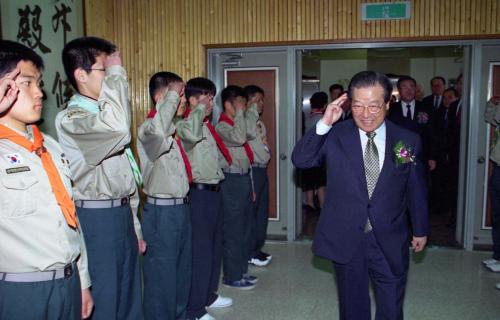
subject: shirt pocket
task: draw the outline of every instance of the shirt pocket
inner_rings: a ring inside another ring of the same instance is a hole
[[[0,215],[9,218],[20,218],[34,214],[38,204],[36,203],[37,195],[34,187],[39,181],[38,177],[32,173],[23,173],[19,174],[1,176],[2,194],[1,198],[2,207],[0,211]]]

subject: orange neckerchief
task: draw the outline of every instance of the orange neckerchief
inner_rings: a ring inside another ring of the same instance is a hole
[[[73,228],[77,228],[78,224],[76,217],[75,208],[74,204],[67,191],[62,181],[59,173],[49,153],[43,145],[43,137],[36,125],[32,125],[32,130],[34,138],[34,142],[33,143],[23,136],[3,125],[0,125],[0,139],[7,139],[31,152],[35,152],[41,159],[44,170],[48,177],[52,191],[61,210],[69,226]]]

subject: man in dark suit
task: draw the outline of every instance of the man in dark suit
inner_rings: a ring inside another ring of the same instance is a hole
[[[362,320],[371,318],[369,291],[369,281],[372,281],[376,299],[376,319],[403,319],[403,303],[409,260],[408,240],[410,236],[409,221],[413,228],[412,246],[416,252],[423,250],[427,241],[428,215],[424,164],[422,158],[422,146],[418,135],[385,119],[392,91],[391,83],[385,75],[365,70],[355,75],[349,84],[348,95],[352,103],[353,119],[336,124],[342,113],[341,105],[348,99],[346,94],[329,104],[322,119],[297,144],[291,158],[297,168],[307,168],[315,166],[325,161],[327,166],[327,193],[326,200],[315,234],[313,249],[316,255],[332,260],[336,273],[339,297],[340,319],[351,319]]]
[[[434,110],[438,110],[441,105],[443,101],[443,94],[445,90],[445,84],[446,82],[444,78],[440,76],[435,76],[430,80],[432,94],[428,96],[425,97],[422,101],[423,104],[430,108]]]
[[[455,158],[455,146],[459,137],[455,132],[456,122],[455,110],[452,110],[451,106],[458,98],[458,92],[453,88],[448,88],[443,93],[442,103],[438,110],[435,112],[433,121],[434,137],[434,143],[436,143],[439,150],[438,157],[436,158],[437,164],[434,174],[432,184],[432,193],[430,194],[431,202],[433,205],[434,213],[439,214],[449,214],[454,213],[453,208],[456,208],[456,193],[452,194],[456,178],[453,176],[459,174],[453,171],[451,160]]]
[[[415,100],[416,86],[416,82],[412,77],[406,76],[401,76],[397,82],[397,86],[401,100],[391,105],[387,116],[389,120],[403,127],[419,134],[422,140],[423,145],[424,157],[431,171],[435,169],[436,165],[436,158],[439,151],[433,143],[433,129],[431,125],[433,114],[433,110],[422,103]]]

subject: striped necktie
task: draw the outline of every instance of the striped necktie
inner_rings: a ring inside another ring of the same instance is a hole
[[[366,132],[368,139],[365,149],[364,156],[364,164],[366,181],[367,185],[368,195],[371,200],[371,198],[373,193],[379,177],[380,172],[378,151],[374,141],[374,138],[376,134],[375,132]],[[369,217],[365,227],[365,232],[368,232],[372,230],[372,226]]]

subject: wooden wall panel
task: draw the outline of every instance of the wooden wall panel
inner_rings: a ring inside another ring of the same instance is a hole
[[[134,115],[134,127],[143,121],[149,107],[147,86],[150,76],[158,70],[167,70],[178,73],[185,79],[205,74],[205,46],[214,45],[281,43],[301,41],[341,41],[401,38],[415,39],[432,37],[500,35],[500,0],[412,0],[411,19],[403,20],[362,22],[360,8],[361,2],[381,2],[390,0],[197,0],[85,0],[85,13],[86,34],[98,36],[111,40],[121,48],[125,66],[129,74]]]

